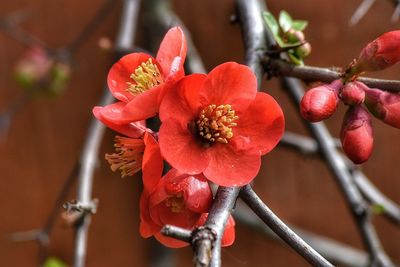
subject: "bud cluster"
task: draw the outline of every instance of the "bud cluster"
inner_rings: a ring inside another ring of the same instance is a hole
[[[324,120],[333,115],[337,108],[339,100],[349,107],[344,117],[340,137],[343,149],[346,154],[354,163],[359,164],[367,161],[372,152],[373,146],[373,133],[370,113],[385,123],[394,127],[400,128],[400,93],[394,93],[388,92],[375,88],[370,88],[362,82],[356,80],[359,74],[366,71],[373,71],[382,70],[396,64],[400,59],[400,31],[392,31],[382,35],[369,44],[362,50],[358,59],[352,62],[348,68],[344,72],[341,79],[336,80],[329,84],[325,84],[312,88],[305,93],[300,104],[300,112],[303,118],[311,122],[316,122]],[[363,102],[367,109],[362,106]]]

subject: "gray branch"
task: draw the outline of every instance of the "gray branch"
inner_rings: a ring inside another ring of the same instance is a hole
[[[267,72],[272,75],[277,76],[287,76],[301,79],[307,81],[319,81],[329,83],[333,81],[341,78],[342,72],[336,68],[325,68],[310,66],[297,66],[280,59],[271,59],[265,56],[264,61],[264,65]],[[363,77],[358,77],[357,80],[364,83],[368,86],[372,88],[378,88],[382,90],[397,92],[400,92],[400,81],[396,80],[388,80],[371,78]]]
[[[288,227],[296,233],[306,242],[327,259],[341,266],[358,267],[366,267],[368,264],[368,254],[360,250],[339,242],[333,239],[323,236],[314,233],[288,224]],[[258,218],[254,217],[252,212],[245,205],[238,201],[234,214],[235,220],[250,228],[261,232],[266,236],[283,244],[285,242],[267,226],[263,221]]]
[[[333,267],[334,266],[324,258],[301,238],[294,232],[275,215],[263,202],[252,189],[250,185],[248,185],[243,187],[240,193],[241,199],[252,209],[254,213],[258,215],[261,220],[267,225],[283,240],[305,259],[314,266],[329,266]]]
[[[90,206],[92,203],[91,194],[92,196],[92,188],[94,173],[97,163],[97,158],[101,141],[105,131],[105,127],[102,123],[95,119],[92,119],[87,135],[80,161],[81,167],[78,177],[79,178],[78,182],[77,203],[83,206]],[[116,43],[116,52],[127,51],[133,46],[133,41],[136,29],[136,24],[140,0],[125,0],[123,5],[121,21]],[[81,223],[77,224],[75,242],[74,265],[76,267],[83,267],[85,264],[87,240],[91,217],[91,213],[83,210]],[[113,98],[106,87],[103,97],[99,105],[104,106],[113,103]]]

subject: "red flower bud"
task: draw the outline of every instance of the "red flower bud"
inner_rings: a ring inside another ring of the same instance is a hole
[[[375,89],[367,88],[365,91],[366,94],[365,103],[368,108],[372,114],[376,117],[380,119],[387,124],[400,129],[400,93],[392,93]]]
[[[335,80],[330,84],[326,84],[313,88],[306,92],[301,101],[300,106],[300,111],[303,118],[307,120],[312,122],[316,122],[321,121],[330,117],[336,110],[338,102],[338,93],[343,85],[341,80]]]
[[[400,59],[400,30],[385,33],[367,45],[361,52],[358,61],[354,67],[358,73],[365,71],[375,71],[382,70],[391,66],[397,63]]]
[[[340,94],[342,102],[347,105],[356,105],[360,104],[364,102],[365,95],[364,88],[368,88],[365,84],[361,82],[356,81],[354,82],[350,82],[346,84],[345,85],[341,91],[341,94]]]
[[[343,149],[347,156],[356,164],[360,164],[368,160],[372,152],[373,146],[373,137],[372,130],[371,117],[367,111],[360,105],[351,106],[346,113],[344,119],[342,126],[340,137]]]

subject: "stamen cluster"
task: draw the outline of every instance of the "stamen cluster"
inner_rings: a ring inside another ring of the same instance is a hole
[[[151,58],[144,62],[139,66],[135,70],[130,76],[131,79],[135,81],[135,83],[128,82],[128,87],[127,91],[134,95],[138,95],[154,87],[163,83],[163,79],[161,75],[160,71],[156,64],[153,63]]]
[[[235,115],[235,112],[229,104],[221,105],[218,106],[213,103],[205,108],[200,112],[199,118],[196,123],[198,130],[198,134],[203,138],[211,143],[218,142],[228,144],[228,140],[233,137],[233,132],[232,127],[238,126],[237,125],[236,121],[239,117]]]

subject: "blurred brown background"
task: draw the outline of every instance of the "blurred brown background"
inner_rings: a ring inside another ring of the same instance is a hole
[[[37,228],[43,225],[63,182],[79,156],[89,122],[92,118],[91,109],[98,102],[112,58],[111,54],[100,50],[97,44],[100,37],[115,38],[121,6],[120,2],[108,18],[104,20],[94,34],[76,54],[72,77],[67,90],[62,96],[51,99],[35,98],[15,116],[8,135],[0,145],[1,178],[0,183],[0,266],[37,266],[37,244],[33,242],[12,243],[6,238],[9,233]],[[296,225],[339,240],[345,243],[361,248],[361,242],[357,231],[342,195],[324,162],[316,157],[307,157],[285,148],[278,148],[265,157],[262,172],[255,182],[255,189],[276,213],[286,221]],[[87,262],[87,267],[120,266],[149,266],[149,241],[141,238],[138,232],[138,214],[139,178],[120,179],[118,175],[111,172],[102,155],[112,150],[112,132],[108,131],[104,140],[99,168],[96,173],[93,196],[100,199],[99,211],[93,218],[89,236]],[[356,27],[349,27],[348,22],[360,1],[333,0],[329,1],[309,0],[294,1],[286,0],[272,0],[267,2],[274,15],[282,9],[287,10],[293,17],[310,21],[306,33],[314,51],[305,63],[320,66],[345,66],[355,57],[366,43],[386,31],[398,28],[398,24],[390,24],[390,17],[394,9],[391,1],[378,1]],[[229,18],[234,10],[233,0],[214,1],[174,0],[173,7],[192,33],[194,41],[209,69],[225,61],[244,62],[239,26],[229,24]],[[33,8],[34,15],[22,24],[23,28],[38,36],[52,46],[60,46],[73,39],[101,5],[102,1],[97,0],[77,1],[55,0],[17,0],[0,2],[0,17],[23,8]],[[237,241],[232,247],[223,250],[223,266],[309,266],[306,262],[289,248],[263,237],[258,232],[237,224]],[[396,202],[400,204],[400,167],[398,163],[400,148],[400,131],[389,127],[374,119],[374,126],[376,145],[371,160],[363,166],[363,170],[380,189]],[[4,107],[24,93],[12,79],[14,64],[24,50],[24,46],[0,31],[0,108]],[[59,219],[51,238],[50,253],[71,264],[73,240],[73,230],[64,226]],[[297,109],[277,86],[276,81],[268,81],[263,88],[277,98],[285,111],[287,130],[307,134],[297,113]],[[374,218],[376,225],[386,251],[395,261],[400,262],[400,230],[382,218]],[[192,253],[189,247],[176,252],[178,266],[190,266]],[[327,122],[333,134],[338,135],[344,110],[342,106],[339,112]],[[399,79],[400,66],[381,72],[377,77]],[[69,200],[76,195],[72,191]]]

